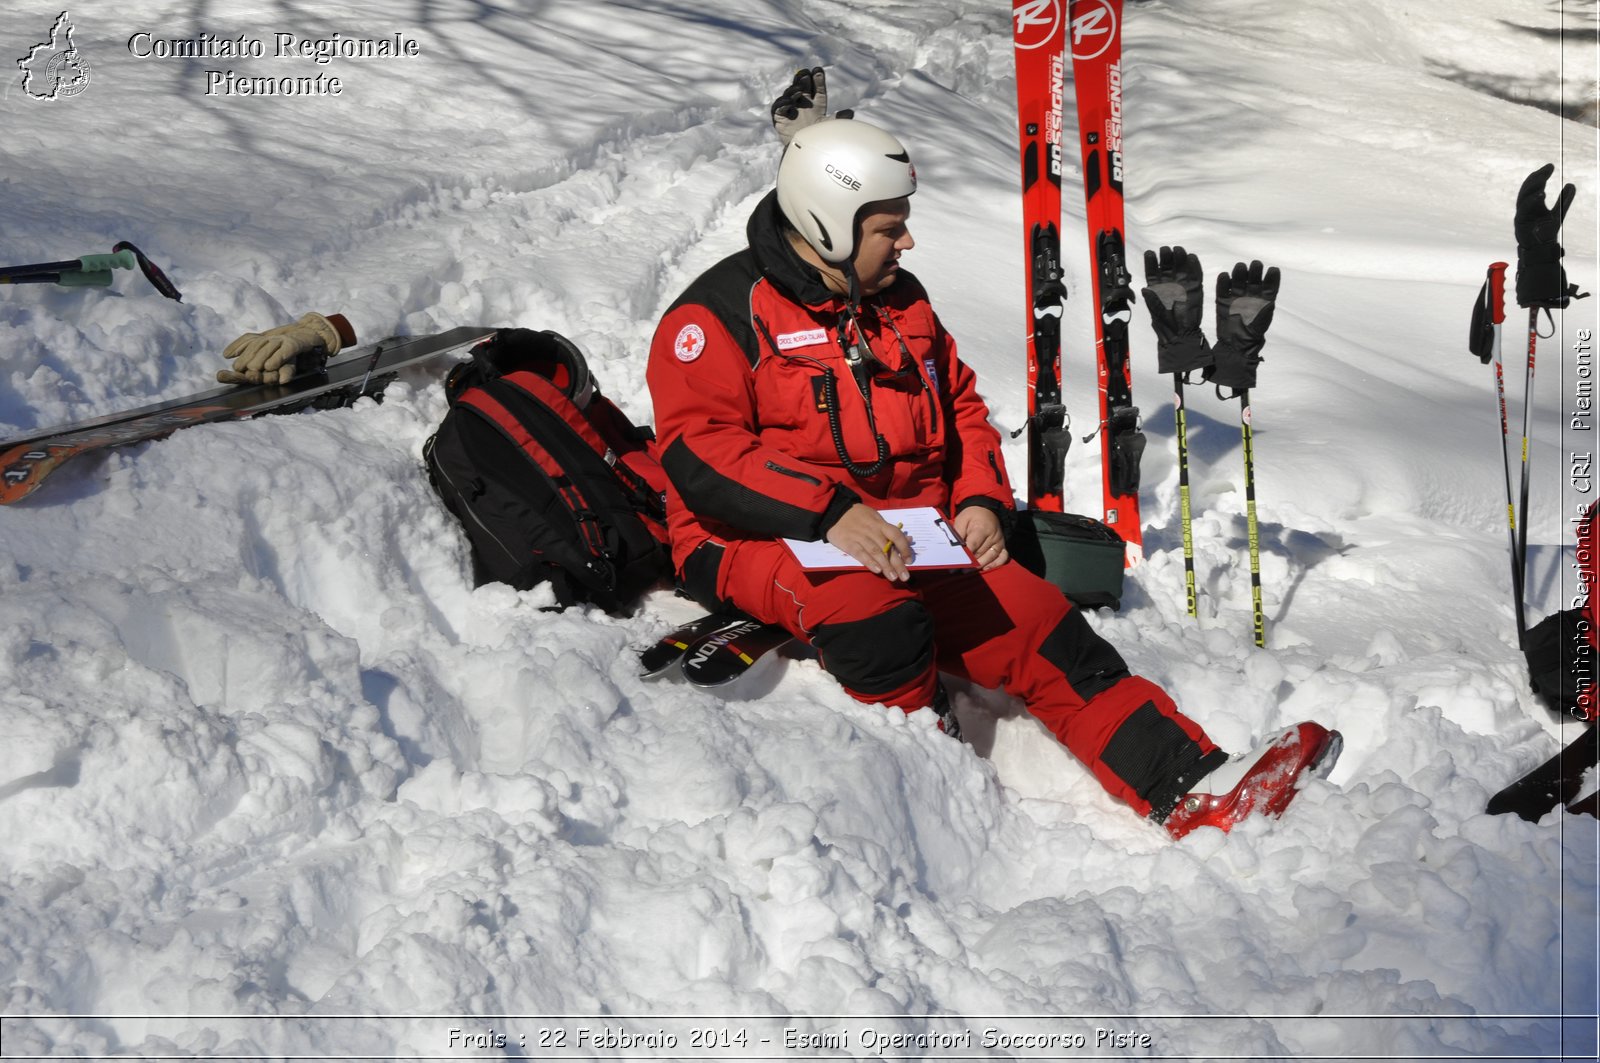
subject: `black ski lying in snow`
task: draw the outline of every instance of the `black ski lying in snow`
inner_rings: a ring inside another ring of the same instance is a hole
[[[696,687],[709,688],[725,686],[738,680],[762,657],[792,641],[793,636],[782,627],[762,623],[741,615],[716,613],[705,615],[665,635],[655,644],[640,652],[640,675],[647,679],[665,674],[680,662],[685,677]]]
[[[702,637],[734,624],[743,618],[720,613],[708,613],[663,635],[659,641],[639,652],[641,678],[653,678],[663,675],[681,662],[688,649]]]
[[[378,396],[401,368],[463,351],[496,331],[487,327],[463,326],[430,337],[393,339],[356,349],[352,356],[283,384],[231,386],[0,442],[0,504],[14,503],[34,492],[60,465],[84,453],[165,437],[177,430],[199,424],[251,418],[262,414],[292,412],[309,406],[331,408],[348,405],[364,395]]]
[[[1549,760],[1500,791],[1488,803],[1487,812],[1494,815],[1513,813],[1526,820],[1536,821],[1559,806],[1567,806],[1570,811],[1586,811],[1593,815],[1593,799],[1574,805],[1586,772],[1595,766],[1600,755],[1600,731],[1593,725]]]

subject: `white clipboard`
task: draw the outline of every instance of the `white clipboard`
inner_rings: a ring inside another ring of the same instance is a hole
[[[975,567],[975,562],[950,523],[934,506],[879,510],[884,520],[901,528],[911,543],[913,555],[906,563],[909,569],[950,569]],[[807,541],[785,538],[783,542],[807,571],[847,570],[865,567],[860,562],[825,540]]]

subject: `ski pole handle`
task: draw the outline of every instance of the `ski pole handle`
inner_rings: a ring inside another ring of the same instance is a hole
[[[1505,317],[1504,305],[1505,279],[1508,263],[1504,262],[1494,262],[1488,268],[1487,282],[1489,287],[1491,322],[1496,326],[1503,324]]]
[[[109,287],[112,282],[112,273],[110,269],[83,269],[79,270],[64,271],[54,280],[57,285],[65,287]]]
[[[73,287],[103,287],[110,285],[110,272],[115,269],[139,268],[154,287],[165,297],[181,301],[181,294],[162,270],[149,260],[137,247],[126,241],[115,244],[112,253],[87,255],[74,260],[13,266],[0,266],[0,284],[39,283],[53,283]]]
[[[1500,338],[1505,315],[1504,308],[1505,276],[1508,265],[1504,262],[1495,262],[1490,265],[1473,307],[1468,345],[1469,350],[1485,365],[1492,361],[1499,365]]]
[[[129,249],[111,253],[82,256],[78,261],[80,270],[85,273],[108,272],[113,269],[134,269],[138,263],[135,256]]]

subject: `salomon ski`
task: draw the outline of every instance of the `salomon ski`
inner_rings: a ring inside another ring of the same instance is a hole
[[[1120,57],[1121,0],[1069,0],[1069,24],[1095,311],[1096,348],[1100,422],[1097,431],[1101,445],[1104,521],[1126,541],[1129,564],[1142,557],[1142,532],[1138,505],[1139,467],[1145,443],[1137,408],[1133,405],[1128,325],[1132,317],[1131,277],[1125,262],[1122,131],[1122,79]]]
[[[1066,293],[1062,272],[1059,229],[1063,159],[1064,23],[1061,0],[1016,0],[1013,5],[1014,44],[1019,114],[1028,343],[1026,380],[1028,417],[1025,429],[1027,436],[1029,509],[1062,512],[1065,459],[1071,435],[1062,396],[1060,362],[1061,321]]]
[[[665,674],[681,661],[690,647],[700,639],[721,629],[742,623],[749,618],[726,613],[708,613],[663,635],[657,642],[639,652],[640,678],[655,678]]]
[[[791,642],[793,637],[785,628],[749,619],[743,619],[731,624],[721,626],[697,639],[686,648],[682,660],[683,673],[692,685],[703,688],[724,687],[743,677],[763,656]]]
[[[397,339],[355,351],[353,356],[286,383],[224,388],[53,429],[35,435],[0,442],[0,504],[11,504],[30,495],[61,465],[84,453],[165,437],[175,431],[200,424],[250,418],[261,414],[291,412],[310,406],[330,408],[349,404],[364,395],[379,395],[399,369],[463,351],[495,331],[491,328],[462,326],[429,338]]]

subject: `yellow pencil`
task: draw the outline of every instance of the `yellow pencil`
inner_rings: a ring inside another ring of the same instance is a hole
[[[894,544],[892,540],[886,540],[883,551],[886,558],[890,554],[894,547]],[[904,528],[903,523],[897,523],[897,529],[903,532]]]

